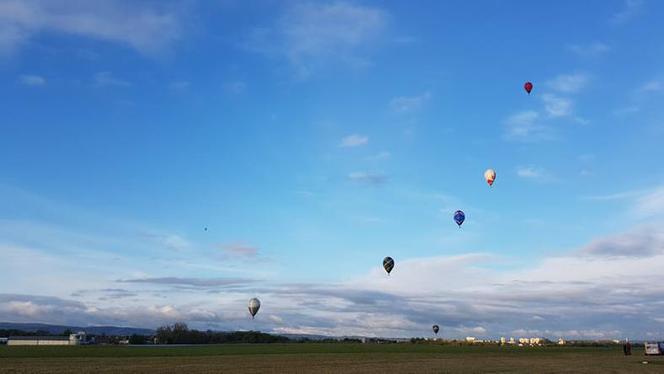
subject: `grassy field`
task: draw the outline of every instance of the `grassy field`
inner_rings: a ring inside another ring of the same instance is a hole
[[[83,372],[108,373],[269,373],[285,372],[306,373],[368,373],[372,372],[419,373],[472,372],[479,373],[557,373],[561,372],[598,373],[664,373],[664,357],[643,357],[643,350],[636,349],[631,356],[624,356],[620,348],[539,347],[451,346],[407,344],[313,344],[279,344],[137,347],[121,346],[39,347],[0,347],[0,373],[79,373]]]

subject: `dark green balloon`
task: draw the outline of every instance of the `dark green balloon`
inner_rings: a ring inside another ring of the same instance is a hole
[[[394,261],[391,257],[387,256],[389,257],[385,257],[383,261],[383,266],[386,271],[388,274],[388,276],[394,267]]]

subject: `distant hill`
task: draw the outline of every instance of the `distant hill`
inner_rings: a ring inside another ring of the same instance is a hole
[[[88,327],[55,325],[35,323],[18,323],[0,322],[0,329],[12,329],[30,332],[35,332],[39,330],[48,332],[51,334],[61,334],[68,329],[75,332],[84,331],[88,334],[99,335],[103,334],[110,335],[116,335],[123,336],[135,334],[142,335],[152,335],[155,331],[150,329],[126,327],[108,326],[86,326]]]

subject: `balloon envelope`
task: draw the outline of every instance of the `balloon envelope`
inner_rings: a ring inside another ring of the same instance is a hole
[[[385,257],[383,261],[383,266],[386,271],[388,274],[388,276],[394,267],[394,261],[391,257],[387,256],[389,257]]]
[[[454,220],[457,224],[460,227],[465,220],[465,214],[463,211],[459,210],[457,210],[454,215]]]
[[[437,334],[439,331],[439,326],[437,325],[433,325],[433,327],[432,328],[434,333]]]
[[[494,182],[496,177],[496,172],[492,169],[487,169],[484,173],[484,177],[486,181],[491,187]]]
[[[533,88],[533,84],[531,82],[527,82],[524,84],[524,88],[529,95],[530,93]]]
[[[254,317],[257,313],[260,308],[261,303],[260,302],[257,298],[253,298],[249,300],[248,309],[253,319]]]

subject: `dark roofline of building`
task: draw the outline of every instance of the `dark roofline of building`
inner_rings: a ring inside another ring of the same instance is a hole
[[[10,340],[56,340],[58,341],[69,340],[69,336],[11,336],[7,339]]]

